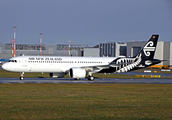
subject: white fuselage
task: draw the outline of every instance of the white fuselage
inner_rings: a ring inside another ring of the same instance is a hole
[[[20,57],[15,57],[10,59],[10,61],[6,63],[2,66],[4,70],[15,72],[43,72],[47,73],[56,72],[58,73],[63,72],[67,72],[70,68],[83,67],[89,67],[87,68],[94,66],[102,66],[107,65],[115,59],[117,58],[113,57],[68,57],[50,56],[18,56]]]

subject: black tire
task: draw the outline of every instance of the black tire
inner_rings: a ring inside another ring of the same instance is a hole
[[[94,77],[93,76],[89,76],[88,79],[88,80],[93,81],[94,79]]]
[[[20,76],[20,80],[23,80],[25,78],[21,77]]]

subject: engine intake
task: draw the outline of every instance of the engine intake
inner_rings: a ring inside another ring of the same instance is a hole
[[[85,78],[86,76],[86,70],[85,69],[77,68],[72,68],[69,70],[69,74],[70,78],[78,79],[81,78]]]

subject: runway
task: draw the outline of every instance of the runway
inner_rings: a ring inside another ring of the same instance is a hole
[[[19,78],[0,78],[0,83],[4,84],[15,83],[77,83],[75,84],[80,83],[86,84],[103,83],[110,83],[115,84],[115,83],[138,84],[172,84],[172,79],[163,79],[159,78],[149,79],[150,78],[144,79],[145,78],[141,79],[140,78],[138,79],[117,79],[113,78],[109,79],[101,79],[97,78],[93,81],[90,81],[86,79],[88,78],[78,80],[74,80],[71,78],[24,78],[24,80],[19,80]],[[142,74],[147,75],[160,75],[166,77],[164,76],[168,77],[172,77],[172,74],[156,73],[151,73],[135,72],[128,72],[126,73],[121,73],[122,76],[122,74],[135,75],[144,75]]]
[[[26,78],[23,80],[19,80],[19,78],[0,78],[0,83],[4,84],[17,83],[22,83],[20,84],[25,83],[72,83],[76,84],[80,83],[83,84],[87,84],[102,83],[100,84],[105,83],[110,83],[114,84],[118,83],[129,84],[172,84],[172,79],[96,79],[93,81],[88,81],[87,79],[75,80],[74,80],[70,78],[61,78],[57,79],[47,78]]]

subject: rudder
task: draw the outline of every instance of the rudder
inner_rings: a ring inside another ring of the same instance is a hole
[[[149,59],[150,60],[154,58],[154,56],[155,52],[158,39],[159,35],[152,35],[150,39],[148,41],[140,51],[135,57],[139,57],[141,55],[142,60],[148,60]]]

